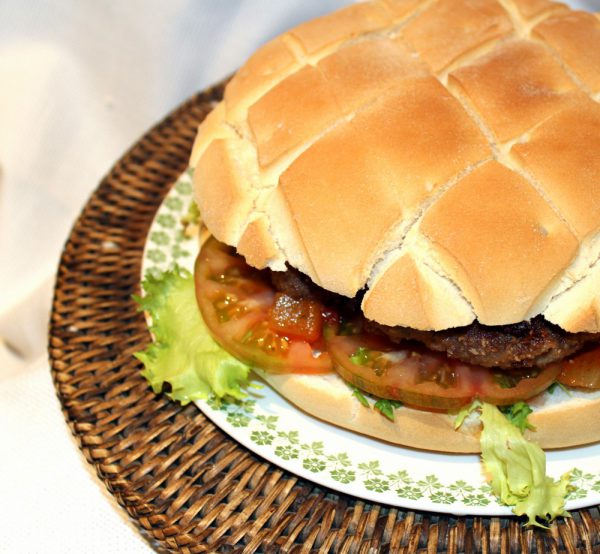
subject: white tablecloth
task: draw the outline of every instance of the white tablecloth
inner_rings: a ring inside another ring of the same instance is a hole
[[[344,0],[105,0],[101,2],[70,0],[0,0],[0,426],[2,450],[0,457],[0,552],[146,552],[150,549],[84,461],[68,431],[54,393],[45,354],[47,324],[53,278],[62,245],[77,214],[103,175],[128,147],[154,123],[190,95],[231,73],[260,44],[296,23],[348,3]],[[571,4],[600,12],[600,0],[572,0]]]

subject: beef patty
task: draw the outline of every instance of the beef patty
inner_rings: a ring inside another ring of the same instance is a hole
[[[467,326],[438,331],[422,331],[401,327],[390,327],[368,321],[367,329],[387,335],[392,341],[411,340],[419,341],[432,350],[445,352],[449,357],[480,366],[509,368],[542,367],[551,362],[559,360],[579,350],[588,342],[595,339],[598,335],[587,333],[569,333],[547,321],[540,315],[530,320],[508,325],[496,326],[485,326],[476,321]]]
[[[600,339],[600,334],[586,333],[570,333],[547,321],[541,315],[530,320],[508,325],[494,326],[485,326],[476,321],[467,326],[438,331],[423,331],[397,326],[385,326],[372,321],[367,321],[367,329],[376,333],[386,335],[393,341],[415,340],[422,343],[432,350],[445,352],[449,357],[480,366],[509,368],[540,367],[561,359],[581,349],[587,342]],[[347,313],[359,313],[362,293],[352,300],[318,287],[305,275],[291,267],[286,272],[271,272],[271,282],[277,290],[295,298],[307,298],[314,299]]]

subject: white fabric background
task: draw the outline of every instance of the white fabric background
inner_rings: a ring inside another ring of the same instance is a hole
[[[116,159],[152,125],[190,95],[231,73],[260,44],[296,23],[344,5],[350,0],[61,0],[0,0],[0,427],[2,450],[0,457],[0,552],[147,552],[151,550],[91,471],[71,438],[54,394],[46,358],[46,332],[53,278],[60,251],[73,222],[89,195]],[[600,11],[600,0],[572,0],[574,6]]]

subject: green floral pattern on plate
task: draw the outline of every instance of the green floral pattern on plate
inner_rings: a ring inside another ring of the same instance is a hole
[[[158,274],[177,263],[191,270],[193,262],[192,254],[196,247],[193,239],[185,235],[181,221],[192,201],[192,193],[193,189],[190,170],[181,176],[172,188],[162,204],[149,232],[144,257],[144,273]]]
[[[257,415],[257,400],[228,402],[209,400],[206,404],[214,411],[226,412],[225,418],[233,427],[244,428],[250,439],[257,446],[271,446],[274,456],[286,461],[299,460],[303,469],[313,474],[323,474],[339,484],[359,483],[365,490],[374,493],[394,492],[399,499],[418,500],[425,497],[434,504],[449,505],[460,502],[468,506],[486,506],[494,501],[489,486],[484,484],[478,487],[461,480],[445,484],[436,475],[427,475],[420,479],[413,478],[406,469],[386,473],[378,459],[355,463],[348,452],[330,452],[322,441],[302,442],[300,430],[279,430],[279,417],[271,415]]]

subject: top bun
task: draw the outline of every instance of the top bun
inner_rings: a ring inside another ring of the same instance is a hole
[[[386,324],[433,331],[470,324],[475,318],[484,325],[512,324],[541,314],[568,331],[600,332],[600,18],[547,0],[381,0],[358,3],[301,25],[267,43],[254,54],[227,85],[224,98],[201,124],[191,159],[198,203],[205,222],[217,239],[236,247],[252,266],[284,270],[288,262],[328,290],[351,297],[365,287],[363,310],[367,318]]]

